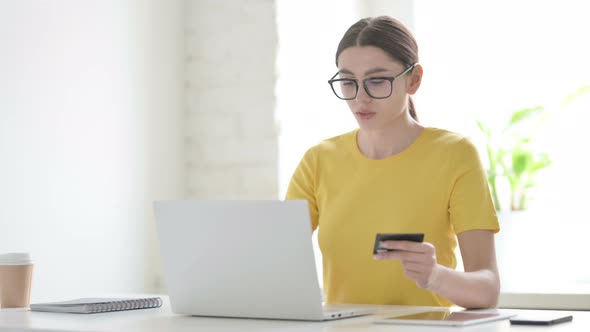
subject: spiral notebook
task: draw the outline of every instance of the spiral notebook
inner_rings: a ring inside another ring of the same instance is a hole
[[[152,297],[148,298],[84,298],[67,301],[46,303],[31,304],[30,307],[32,311],[56,312],[63,313],[95,313],[119,311],[130,310],[154,308],[162,306],[162,299],[159,297]]]

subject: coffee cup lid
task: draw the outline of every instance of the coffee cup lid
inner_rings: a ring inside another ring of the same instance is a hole
[[[4,254],[0,254],[0,265],[28,265],[33,263],[30,257],[30,253],[6,253]]]

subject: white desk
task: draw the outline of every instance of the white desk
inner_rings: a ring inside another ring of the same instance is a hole
[[[395,325],[380,325],[371,323],[377,316],[367,316],[324,322],[312,322],[248,319],[195,317],[175,315],[171,313],[167,297],[164,297],[164,307],[152,309],[86,315],[50,313],[23,311],[0,311],[0,331],[18,332],[23,331],[88,331],[105,332],[109,331],[142,332],[164,332],[209,331],[213,332],[240,331],[332,332],[381,331],[470,331],[489,332],[512,331],[590,331],[590,311],[585,311],[568,312],[574,316],[573,322],[565,323],[549,327],[519,326],[511,326],[508,320],[486,323],[463,328],[423,326]],[[415,313],[432,307],[378,306],[379,310],[378,315]],[[516,312],[522,312],[522,310],[512,310]]]

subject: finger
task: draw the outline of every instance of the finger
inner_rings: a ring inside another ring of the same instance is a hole
[[[420,287],[426,283],[426,279],[422,274],[413,272],[412,271],[408,271],[404,273],[408,279],[412,280]]]
[[[421,263],[429,261],[428,256],[422,253],[418,253],[403,251],[389,251],[378,254],[380,260],[397,260],[405,262],[412,262]]]
[[[402,262],[402,266],[404,270],[416,273],[424,273],[428,271],[428,266],[423,264],[411,262]]]
[[[404,273],[408,278],[413,280],[416,281],[421,279],[421,274],[413,271],[410,271],[404,270]]]
[[[388,251],[380,253],[374,255],[374,258],[378,260],[404,260],[405,257],[407,253],[406,252],[398,251]]]

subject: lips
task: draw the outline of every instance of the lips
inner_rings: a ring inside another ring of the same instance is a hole
[[[359,118],[364,120],[372,118],[376,113],[375,112],[365,111],[361,111],[359,112],[355,112],[355,116],[356,114],[357,118]]]

